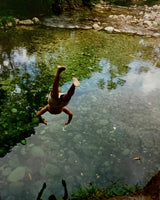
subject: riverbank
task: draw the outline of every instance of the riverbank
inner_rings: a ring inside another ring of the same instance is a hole
[[[159,196],[160,180],[160,173],[159,171],[156,175],[151,178],[151,179],[143,189],[140,189],[128,195],[118,196],[116,196],[116,191],[117,193],[117,195],[125,190],[127,192],[125,193],[130,193],[130,191],[122,187],[123,188],[116,188],[109,192],[109,194],[113,195],[114,197],[109,198],[105,197],[108,196],[105,194],[108,188],[100,190],[96,190],[96,188],[92,188],[85,193],[89,194],[85,196],[83,192],[81,197],[80,195],[79,198],[74,198],[72,199],[81,200],[94,200],[92,199],[101,200],[159,200]],[[114,195],[115,194],[115,197]]]
[[[143,189],[143,190],[138,191],[134,194],[130,196],[125,196],[110,198],[110,200],[159,200],[160,198],[159,194],[160,192],[160,173],[159,171],[156,175],[151,178],[151,179]]]
[[[42,25],[53,28],[79,29],[83,29],[87,30],[89,29],[93,29],[97,31],[103,30],[109,33],[123,33],[143,36],[152,37],[160,37],[160,5],[155,5],[151,7],[146,6],[136,6],[136,5],[128,7],[116,6],[111,5],[104,2],[99,3],[95,5],[95,6],[92,10],[84,9],[80,8],[75,10],[70,11],[66,11],[60,15],[54,15],[46,17],[46,16],[40,19],[36,17],[32,19],[21,20],[19,19],[15,19],[16,26],[22,26],[42,24]],[[7,26],[11,27],[14,23],[8,21]]]
[[[155,5],[151,7],[146,6],[129,6],[131,7],[114,6],[102,2],[102,3],[95,5],[95,8],[91,11],[81,10],[77,10],[72,12],[66,12],[58,16],[45,17],[42,21],[42,25],[43,24],[50,27],[66,28],[77,29],[94,29],[97,31],[103,30],[109,33],[124,33],[150,37],[160,37],[160,5]]]

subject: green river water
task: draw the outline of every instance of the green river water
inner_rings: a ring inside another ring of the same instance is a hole
[[[23,200],[36,199],[38,193],[42,186],[43,182],[47,182],[47,188],[43,195],[43,199],[47,199],[50,194],[54,193],[58,198],[63,196],[63,189],[61,183],[62,178],[66,180],[69,194],[78,189],[80,185],[85,186],[92,182],[99,186],[104,187],[114,182],[131,185],[135,184],[144,185],[160,168],[160,162],[159,158],[160,152],[160,79],[160,39],[118,34],[109,34],[92,30],[80,30],[52,29],[41,26],[13,29],[5,31],[0,31],[0,153],[0,195],[2,200]],[[60,84],[62,92],[66,92],[71,85],[73,77],[77,77],[81,83],[70,103],[67,107],[73,112],[74,116],[70,125],[64,127],[67,117],[63,112],[59,115],[44,114],[43,116],[48,122],[47,126],[38,123],[35,113],[46,104],[47,95],[51,87],[56,71],[57,65],[67,65],[67,70],[61,74]],[[140,156],[140,160],[133,159]]]

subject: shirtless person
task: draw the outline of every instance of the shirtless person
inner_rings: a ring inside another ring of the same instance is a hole
[[[68,105],[69,102],[75,91],[75,87],[79,87],[80,85],[80,83],[77,78],[73,78],[73,82],[70,88],[66,94],[59,93],[58,86],[59,88],[60,73],[65,70],[66,70],[66,67],[64,66],[58,66],[57,69],[57,71],[55,79],[54,79],[52,91],[50,93],[48,99],[48,104],[38,112],[36,113],[37,117],[41,120],[39,121],[43,123],[46,125],[47,125],[47,122],[40,116],[43,114],[47,111],[51,113],[52,114],[59,114],[63,111],[64,113],[68,114],[68,121],[64,124],[67,125],[71,122],[73,115],[71,111],[67,108],[64,106]]]

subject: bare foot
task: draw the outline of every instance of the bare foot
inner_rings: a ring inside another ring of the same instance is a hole
[[[66,66],[58,66],[57,69],[59,73],[60,73],[65,70],[66,70]]]
[[[79,87],[80,85],[80,83],[77,78],[74,77],[73,79],[73,83],[75,87]]]

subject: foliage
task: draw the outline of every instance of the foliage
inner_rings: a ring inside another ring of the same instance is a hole
[[[13,0],[2,0],[2,3],[0,5],[0,16],[4,16],[4,15],[8,16],[10,14],[14,16],[22,18],[38,16],[44,13],[47,14],[51,9],[52,0],[26,0],[28,1],[17,0],[11,1]]]
[[[85,6],[91,8],[93,7],[93,3],[98,2],[100,1],[98,0],[73,0],[75,1],[71,0],[53,0],[52,7],[52,9],[53,13],[57,14],[61,14],[62,12],[63,11],[67,9],[67,10],[71,10],[76,8],[78,7]]]
[[[72,198],[70,199],[77,200],[90,200],[95,199],[93,200],[98,200],[100,196],[103,196],[99,187],[95,186],[94,185],[90,183],[89,187],[88,188],[84,187],[80,187],[79,190],[78,190],[72,194]]]
[[[68,9],[73,9],[80,6],[86,6],[91,7],[93,3],[94,2],[98,0],[29,0],[25,1],[19,0],[2,0],[1,4],[0,5],[0,16],[7,16],[12,15],[19,18],[24,18],[38,16],[49,14],[50,14],[53,12],[56,14],[60,14],[63,10]]]
[[[0,16],[9,16],[11,15],[20,18],[24,18],[38,16],[49,14],[53,12],[56,14],[59,14],[66,9],[72,10],[78,7],[85,6],[92,8],[95,3],[99,3],[99,0],[26,0],[28,1],[20,0],[2,0],[0,6]],[[128,6],[134,3],[132,0],[105,0],[103,1],[109,2],[116,5]],[[158,1],[159,0],[148,0],[146,1],[137,1],[136,4],[143,4],[152,5]]]
[[[10,24],[11,22],[14,27],[16,24],[15,18],[14,18],[11,16],[5,16],[1,18],[0,19],[0,26],[4,27],[5,28],[9,26],[9,22]]]
[[[128,195],[135,192],[136,191],[141,189],[141,187],[137,185],[130,186],[128,185],[121,185],[117,183],[113,183],[112,185],[108,187],[103,189],[104,196],[105,195],[108,199],[110,197],[119,196]]]
[[[116,196],[119,196],[128,195],[140,189],[141,189],[141,187],[137,185],[132,186],[126,185],[122,185],[115,183],[114,183],[110,186],[106,188],[102,188],[102,189],[96,186],[94,186],[91,182],[89,186],[90,187],[80,187],[79,190],[78,190],[72,194],[72,198],[70,199],[77,200],[97,200],[101,199],[105,197],[108,198]]]

